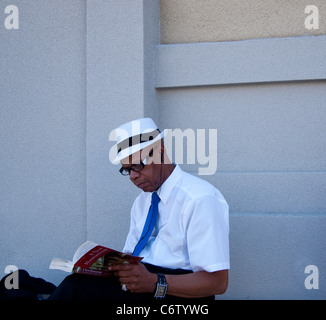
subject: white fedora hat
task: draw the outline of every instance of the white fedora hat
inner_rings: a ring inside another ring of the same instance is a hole
[[[150,118],[143,118],[131,121],[122,125],[113,131],[115,134],[117,155],[113,161],[113,164],[117,164],[123,159],[135,153],[164,138],[166,131],[161,132],[158,128],[154,121]]]

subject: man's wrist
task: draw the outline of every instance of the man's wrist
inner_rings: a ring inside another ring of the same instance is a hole
[[[158,278],[157,279],[157,274],[155,273],[150,273],[152,274],[152,278],[150,282],[150,287],[149,292],[153,293],[155,294],[157,282]]]

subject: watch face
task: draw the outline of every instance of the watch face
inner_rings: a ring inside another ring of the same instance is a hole
[[[164,296],[165,291],[165,287],[161,286],[158,288],[158,295],[162,296],[163,294]]]
[[[157,287],[156,292],[154,297],[157,298],[164,298],[167,290],[167,286],[166,284],[162,285],[161,284],[157,284]]]

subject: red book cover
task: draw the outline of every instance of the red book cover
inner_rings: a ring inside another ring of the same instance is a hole
[[[96,275],[101,276],[110,276],[111,274],[108,270],[109,266],[115,265],[123,263],[136,263],[140,262],[142,258],[126,254],[103,246],[98,245],[90,250],[75,263],[74,266],[73,272],[80,273]]]

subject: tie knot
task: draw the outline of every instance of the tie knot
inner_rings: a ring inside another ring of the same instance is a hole
[[[155,204],[159,202],[160,200],[160,199],[157,193],[155,192],[153,192],[152,195],[152,203],[154,204],[155,202]]]

